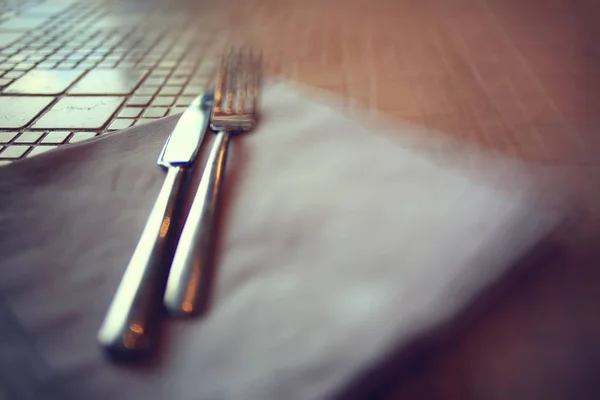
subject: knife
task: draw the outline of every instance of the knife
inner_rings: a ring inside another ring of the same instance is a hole
[[[206,93],[197,97],[182,115],[164,146],[157,163],[167,169],[167,175],[138,242],[98,333],[98,340],[102,348],[110,355],[119,358],[127,358],[145,355],[152,349],[157,333],[162,306],[161,302],[171,259],[173,234],[176,229],[174,217],[186,171],[196,157],[210,118],[212,95]]]

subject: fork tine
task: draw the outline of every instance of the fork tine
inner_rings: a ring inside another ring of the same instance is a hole
[[[215,98],[211,120],[211,125],[215,130],[224,129],[236,131],[244,131],[252,128],[256,121],[257,98],[259,91],[260,64],[253,49],[247,45],[235,48],[230,48],[224,54],[215,85]]]
[[[247,110],[246,104],[246,100],[248,93],[249,70],[246,48],[241,46],[240,51],[240,57],[241,69],[240,73],[241,77],[241,83],[238,87],[238,106],[239,104],[238,113],[245,113]]]
[[[243,74],[243,60],[242,56],[241,49],[236,49],[236,56],[233,63],[234,73],[231,90],[232,90],[234,98],[234,106],[232,111],[235,113],[239,113],[239,96],[241,92],[241,86],[243,83],[243,76],[240,75]]]
[[[256,109],[258,98],[259,90],[261,82],[260,83],[261,78],[262,56],[262,52],[259,51],[258,54],[254,55],[250,53],[251,62],[253,70],[252,81],[252,89],[251,87],[252,95],[252,110],[253,114]]]
[[[228,55],[225,68],[226,68],[226,77],[227,75],[225,86],[226,93],[225,96],[226,99],[225,112],[229,114],[233,113],[233,106],[234,94],[232,88],[235,83],[237,77],[236,68],[236,61],[237,55],[232,48],[230,49]]]
[[[218,68],[216,78],[214,98],[214,102],[213,107],[216,112],[221,112],[223,105],[223,98],[225,79],[226,54],[224,51],[221,56],[221,60]]]

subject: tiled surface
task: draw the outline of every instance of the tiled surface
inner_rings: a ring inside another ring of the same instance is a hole
[[[58,2],[44,2],[28,7],[24,9],[22,15],[29,16],[45,16],[43,17],[53,16],[59,13],[68,9],[72,5],[77,1],[65,0]]]
[[[2,48],[11,44],[16,41],[16,40],[22,36],[23,35],[15,32],[0,32],[0,48]]]
[[[5,147],[3,151],[0,154],[3,158],[9,159],[17,159],[21,157],[26,154],[26,153],[30,148],[30,146],[22,145],[13,145],[9,147]]]
[[[68,93],[74,94],[119,95],[126,95],[132,93],[139,83],[143,78],[145,74],[143,71],[139,71],[128,69],[111,69],[105,70],[101,69],[88,72]]]
[[[44,153],[53,149],[57,148],[59,146],[38,146],[34,148],[27,154],[27,157],[30,157]]]
[[[25,25],[46,18],[44,29],[18,33],[26,36],[0,52],[0,84],[5,85],[0,100],[8,94],[54,94],[66,91],[66,96],[126,96],[125,106],[92,129],[99,133],[134,123],[140,118],[157,118],[179,112],[209,81],[220,45],[211,45],[218,21],[229,21],[221,29],[220,41],[248,42],[262,48],[267,69],[296,81],[333,92],[394,117],[410,120],[452,136],[528,160],[546,163],[575,162],[593,164],[599,144],[594,135],[597,118],[587,94],[600,83],[595,74],[595,43],[584,30],[594,25],[581,20],[594,12],[585,13],[586,1],[576,6],[565,0],[554,1],[552,7],[543,7],[540,0],[531,0],[524,6],[514,0],[499,2],[476,0],[430,0],[426,2],[353,0],[342,4],[337,1],[229,0],[194,15],[191,3],[180,1],[170,5],[168,14],[157,1],[144,4],[149,18],[120,18],[118,4],[102,0],[75,2],[64,12],[47,16],[33,16],[44,9],[65,8],[52,1],[30,5],[39,10],[24,16],[12,25]],[[29,129],[27,125],[32,118],[13,118],[0,126],[0,130]],[[53,129],[81,128],[86,125],[52,123]],[[128,106],[144,108],[137,117],[128,116],[140,110],[128,111]],[[213,23],[192,24],[192,16]],[[67,42],[57,47],[49,42]]]
[[[0,3],[0,132],[18,131],[18,135],[5,144],[9,147],[29,139],[18,139],[32,130],[64,130],[81,129],[95,135],[132,125],[141,118],[147,120],[177,113],[205,88],[213,72],[213,57],[221,47],[222,39],[214,40],[220,12],[210,14],[206,8],[191,1],[177,0],[170,2],[151,0],[142,2],[130,1],[126,4],[109,0],[12,0],[8,3]],[[115,97],[122,97],[125,103],[115,108],[99,106],[93,114],[89,108],[93,101],[90,97],[103,97],[96,104],[105,104]],[[52,96],[49,103],[41,107],[40,96]],[[80,96],[79,107],[69,98]],[[9,109],[1,106],[14,99],[14,103]],[[128,111],[129,105],[143,110]],[[38,141],[31,144],[35,147],[44,144]],[[152,107],[144,116],[147,107]]]
[[[0,132],[0,143],[8,143],[15,138],[18,134],[18,132]]]
[[[52,131],[45,135],[41,142],[43,144],[59,144],[63,143],[70,134],[70,132],[68,131]]]
[[[268,69],[295,81],[335,92],[388,115],[413,121],[450,135],[532,161],[550,163],[575,161],[593,163],[598,142],[591,132],[597,123],[583,89],[597,86],[592,45],[579,39],[585,36],[579,18],[584,13],[563,0],[545,8],[541,17],[535,1],[524,7],[515,1],[496,2],[471,0],[431,1],[421,3],[353,0],[342,4],[336,1],[255,1],[222,1],[220,6],[202,10],[205,19],[230,21],[227,32],[231,40],[249,42],[262,48]],[[119,7],[112,3],[98,0],[84,3],[75,1],[65,13],[33,17],[44,9],[61,9],[66,6],[51,2],[35,4],[36,9],[11,24],[24,27],[46,18],[48,27],[44,32],[29,31],[21,46],[22,39],[2,52],[0,83],[6,87],[0,97],[6,94],[53,94],[127,96],[126,105],[145,109],[129,111],[126,106],[116,115],[104,115],[108,120],[93,124],[97,130],[130,126],[129,120],[118,121],[113,118],[157,118],[182,110],[207,82],[214,66],[214,52],[208,55],[206,47],[214,31],[199,24],[191,30],[186,18],[173,12],[166,17],[157,4],[151,3],[146,9],[157,10],[145,19],[131,18],[127,24],[118,14]],[[60,124],[57,119],[67,120],[58,114],[51,124],[35,125],[44,128],[81,128],[90,124]],[[29,119],[16,116],[0,127],[9,130],[26,125]],[[68,45],[56,48],[43,44],[42,38],[53,34],[56,40],[66,40]],[[189,5],[179,2],[170,9],[190,11]],[[99,30],[78,28],[92,20]],[[159,19],[164,30],[148,29]],[[124,31],[132,26],[137,28],[133,35]],[[28,106],[27,118],[36,109]]]
[[[52,102],[53,98],[49,97],[20,97],[0,96],[0,126],[7,129],[14,128],[20,128],[24,126],[37,116],[42,110]]]
[[[35,131],[33,132],[29,131],[31,132],[25,132],[20,135],[15,141],[15,143],[23,144],[25,143],[32,144],[38,141],[42,136],[44,132]]]
[[[12,18],[0,24],[0,31],[27,31],[38,28],[44,24],[48,18],[46,17],[15,17],[17,18]]]
[[[135,121],[134,119],[121,119],[119,118],[115,120],[109,125],[108,130],[120,130],[125,129],[131,126],[132,126]]]
[[[597,82],[594,57],[595,43],[585,43],[581,24],[570,1],[552,2],[552,7],[544,7],[542,2],[530,1],[526,7],[514,1],[429,1],[425,2],[385,1],[368,2],[355,0],[342,4],[336,1],[312,2],[255,1],[246,3],[232,18],[236,25],[235,39],[249,41],[263,48],[270,69],[302,83],[335,92],[392,116],[413,121],[450,135],[532,161],[547,162],[594,162],[596,144],[590,146],[585,140],[596,141],[579,126],[584,118],[590,124],[598,118],[590,111],[589,91]],[[248,12],[253,18],[244,18]]]
[[[3,93],[10,94],[34,94],[53,95],[60,94],[66,90],[78,78],[82,75],[84,71],[78,70],[31,70],[19,78],[6,88]]]
[[[74,143],[84,141],[95,137],[97,133],[93,132],[75,132],[71,138],[70,137],[69,143]]]
[[[65,97],[60,100],[46,113],[38,120],[34,123],[33,128],[40,129],[74,128],[75,129],[93,129],[102,128],[108,119],[114,114],[124,101],[124,97]],[[68,120],[65,116],[69,116]]]

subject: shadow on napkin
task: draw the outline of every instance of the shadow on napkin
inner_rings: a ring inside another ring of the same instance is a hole
[[[500,305],[501,299],[509,297],[523,290],[523,286],[528,284],[540,274],[540,270],[561,252],[561,245],[556,237],[564,228],[542,240],[512,266],[508,268],[505,275],[470,302],[464,310],[435,329],[417,336],[413,341],[406,343],[401,341],[371,367],[360,373],[345,387],[341,388],[334,397],[341,400],[398,398],[397,394],[403,386],[403,382],[421,380],[433,388],[424,391],[413,398],[425,398],[422,393],[427,393],[427,398],[456,398],[457,394],[452,392],[445,393],[435,386],[439,384],[427,368],[444,352],[445,348],[454,346],[457,340],[475,325],[484,323],[490,310]],[[444,371],[454,379],[458,387],[464,385],[464,377],[454,371]],[[464,391],[458,398],[465,397]],[[427,382],[428,378],[434,382]]]

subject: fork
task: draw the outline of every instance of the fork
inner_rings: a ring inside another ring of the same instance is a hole
[[[196,314],[202,306],[203,292],[205,281],[204,277],[211,252],[218,205],[226,162],[228,146],[231,135],[250,131],[256,124],[257,99],[259,94],[260,78],[260,56],[247,47],[235,50],[231,49],[223,56],[217,76],[211,120],[211,128],[217,132],[198,188],[179,240],[170,271],[164,296],[164,306],[170,314],[182,316]]]

